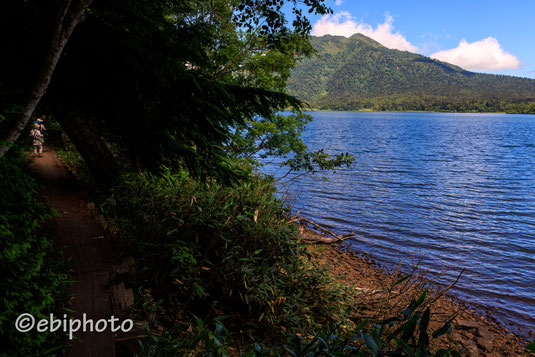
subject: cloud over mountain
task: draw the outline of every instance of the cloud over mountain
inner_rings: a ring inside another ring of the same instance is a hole
[[[497,40],[493,37],[489,37],[469,44],[464,38],[456,48],[440,51],[431,55],[431,58],[457,65],[465,69],[470,70],[490,71],[506,69],[517,69],[520,65],[520,61],[512,54],[504,51]]]
[[[385,46],[392,49],[404,50],[414,52],[419,49],[407,41],[405,37],[398,32],[394,32],[393,17],[389,15],[386,15],[384,24],[378,24],[375,28],[371,25],[362,22],[358,22],[350,13],[345,11],[332,15],[326,15],[319,19],[314,25],[311,33],[313,36],[334,35],[349,37],[356,33],[360,33],[373,39]]]

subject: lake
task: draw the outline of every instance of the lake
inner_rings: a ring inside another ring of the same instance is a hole
[[[462,268],[467,269],[452,292],[463,300],[483,305],[493,311],[493,315],[505,323],[524,328],[524,332],[535,328],[535,115],[415,113],[367,112],[313,112],[314,121],[310,123],[303,136],[310,149],[324,148],[330,154],[349,152],[356,159],[351,167],[338,169],[335,173],[316,174],[297,178],[291,189],[298,194],[293,211],[345,234],[353,230],[359,239],[349,242],[357,251],[369,253],[379,261],[394,263],[400,260],[406,268],[411,264],[413,256],[419,257],[426,276],[444,284],[452,283]],[[281,177],[285,171],[272,164],[264,170]],[[444,268],[450,269],[441,276]]]

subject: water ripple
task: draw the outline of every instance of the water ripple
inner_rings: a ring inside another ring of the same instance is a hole
[[[342,168],[333,173],[298,178],[295,188],[300,193],[293,209],[340,232],[354,231],[360,238],[352,243],[356,249],[367,252],[384,261],[396,261],[400,257],[405,264],[410,264],[414,255],[419,255],[422,267],[444,284],[452,281],[463,267],[467,270],[454,292],[465,299],[491,307],[505,322],[535,330],[535,134],[535,117],[531,115],[408,113],[321,112],[313,114],[314,120],[304,134],[304,139],[311,149],[323,148],[330,154],[349,152],[356,158],[351,168]],[[279,177],[282,170],[275,164],[266,167],[267,172]],[[443,268],[449,268],[450,272],[442,276]]]

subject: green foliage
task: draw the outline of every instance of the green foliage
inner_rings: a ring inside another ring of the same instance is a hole
[[[118,227],[128,253],[134,256],[141,272],[140,285],[149,291],[155,300],[163,299],[163,307],[178,306],[195,314],[211,315],[229,314],[231,322],[240,321],[257,334],[267,331],[272,335],[281,335],[296,329],[310,331],[345,316],[343,292],[320,270],[311,267],[307,261],[303,243],[299,242],[295,228],[285,222],[285,205],[273,198],[274,187],[258,178],[231,188],[212,183],[202,185],[183,174],[172,174],[165,170],[161,177],[147,174],[125,176],[123,185],[115,188],[103,208],[111,224]],[[165,320],[165,313],[157,318]],[[172,323],[160,321],[164,325]]]
[[[529,102],[517,103],[509,104],[506,108],[506,112],[512,114],[535,114],[535,101],[531,101],[533,102]]]
[[[277,114],[245,121],[243,125],[237,126],[228,148],[237,159],[257,168],[261,167],[268,160],[277,157],[282,160],[281,165],[288,167],[289,172],[296,171],[314,172],[320,170],[330,170],[345,165],[349,166],[353,162],[353,158],[347,153],[337,155],[333,157],[327,154],[321,149],[314,152],[310,152],[300,136],[307,125],[312,120],[312,116],[301,112],[294,112],[290,115]]]
[[[5,103],[6,100],[10,99],[5,97],[0,100],[0,132],[4,132],[7,131],[8,126],[20,113],[22,108],[19,105],[13,104],[9,102]],[[1,86],[1,81],[0,84]]]
[[[290,107],[299,108],[301,103],[282,92],[298,55],[308,55],[313,51],[306,36],[311,26],[304,13],[324,14],[331,12],[322,0],[295,1],[215,0],[153,2],[119,0],[112,2],[93,2],[84,22],[79,25],[67,45],[54,73],[54,77],[40,106],[66,122],[71,115],[91,121],[83,134],[68,130],[77,146],[87,142],[75,135],[90,136],[92,144],[79,150],[90,163],[99,161],[104,150],[90,149],[105,147],[107,142],[117,149],[114,154],[130,168],[158,171],[161,165],[188,170],[192,176],[207,178],[217,177],[222,181],[232,182],[244,176],[223,146],[233,137],[235,126],[247,126],[261,116],[272,122],[274,112]],[[37,1],[32,0],[24,3],[10,2],[1,15],[3,28],[12,28],[19,23],[25,23],[25,27],[10,43],[12,53],[25,53],[27,48],[36,48],[41,56],[46,47],[45,32],[54,25],[55,16],[49,16],[60,8],[61,2],[56,0]],[[11,58],[2,58],[6,81],[0,84],[0,90],[20,102],[23,92],[19,87],[31,82],[32,68],[38,68],[36,56],[21,55],[16,63]],[[291,28],[284,15],[291,8],[294,19]],[[18,79],[9,72],[15,67],[26,76]],[[89,168],[99,173],[91,163]],[[35,39],[31,33],[39,33]]]
[[[218,176],[227,182],[241,176],[229,159],[222,145],[231,135],[231,127],[259,115],[264,116],[287,107],[299,107],[299,102],[280,91],[289,73],[292,61],[287,60],[293,51],[307,47],[304,33],[290,30],[282,16],[281,1],[172,1],[162,2],[120,0],[112,2],[93,2],[84,22],[78,26],[66,46],[40,107],[62,120],[74,114],[91,122],[90,132],[121,149],[119,157],[131,167],[156,171],[162,165],[186,168],[197,177]],[[0,92],[19,103],[24,99],[24,88],[29,86],[49,41],[48,36],[63,2],[57,0],[31,1],[22,2],[8,1],[0,16],[2,29],[14,28],[24,22],[24,28],[13,34],[6,49],[14,56],[2,57]],[[320,0],[306,1],[304,5],[319,13],[327,11]],[[89,150],[79,150],[84,156],[99,155]],[[271,66],[274,74],[267,76],[263,70]],[[297,16],[299,23],[305,23],[303,16]],[[290,0],[295,6],[297,11],[301,4]],[[94,149],[101,144],[92,140]],[[78,144],[85,138],[72,139]],[[244,78],[244,72],[255,73]],[[270,49],[263,57],[263,49]],[[236,12],[238,5],[244,11]],[[295,26],[304,29],[308,26]]]
[[[348,38],[337,36],[311,37],[311,42],[318,53],[317,57],[303,59],[294,69],[288,83],[288,93],[304,100],[315,109],[344,110],[413,111],[476,112],[493,112],[534,113],[535,91],[535,80],[508,76],[474,73],[452,65],[409,52],[389,49],[361,34],[356,34]]]
[[[269,116],[246,121],[243,125],[237,126],[233,138],[229,144],[229,148],[236,157],[244,160],[253,166],[257,167],[262,165],[262,160],[272,156],[284,157],[288,155],[292,152],[300,154],[306,150],[306,146],[302,140],[301,135],[307,124],[312,121],[312,116],[296,112],[291,115],[275,114]]]
[[[430,334],[428,327],[431,313],[429,307],[422,311],[426,291],[417,299],[412,301],[403,314],[371,325],[367,321],[363,321],[350,332],[337,333],[331,332],[316,334],[311,338],[306,338],[294,334],[292,341],[284,347],[288,354],[295,357],[314,356],[372,356],[376,357],[385,356],[416,356],[420,357],[439,356],[461,356],[457,351],[449,349],[440,349],[434,353],[431,350],[430,342],[447,332],[451,331],[451,323],[453,318],[446,321],[443,326]],[[262,346],[257,345],[254,352],[250,353],[251,356],[281,356],[271,349],[266,351]]]
[[[291,4],[294,17],[292,25],[297,33],[305,35],[309,33],[311,29],[310,21],[303,15],[303,9],[299,5],[303,4],[308,13],[321,14],[321,15],[333,12],[322,0],[306,0],[302,1],[292,0],[286,1],[282,0],[241,0],[237,8],[236,20],[249,30],[257,29],[258,25],[265,21],[260,28],[261,34],[275,44],[284,39],[284,35],[288,33],[289,29],[285,26],[286,22],[284,14],[282,10],[285,3]]]
[[[195,332],[192,332],[182,338],[178,339],[165,330],[162,334],[154,334],[149,331],[147,341],[141,344],[141,355],[146,357],[151,356],[173,356],[192,355],[215,356],[229,356],[226,342],[229,332],[223,323],[224,317],[217,317],[208,324],[197,316],[193,316],[195,321],[192,325]]]
[[[67,276],[58,252],[53,249],[51,239],[44,235],[40,227],[42,222],[51,217],[51,212],[41,202],[36,181],[23,169],[27,164],[24,153],[16,146],[0,162],[0,268],[2,275],[0,282],[0,331],[3,338],[2,351],[10,355],[29,355],[42,353],[53,346],[61,348],[61,337],[51,333],[38,333],[34,330],[28,333],[21,333],[15,330],[14,324],[18,316],[23,313],[31,313],[36,319],[47,318],[49,313],[55,312],[66,288]]]
[[[345,165],[349,167],[354,160],[349,153],[338,154],[333,157],[325,153],[323,149],[313,152],[306,152],[300,153],[282,163],[290,168],[290,172],[295,171],[316,172],[322,170],[330,170]]]
[[[209,76],[231,83],[269,90],[284,91],[291,69],[295,66],[297,56],[311,56],[313,50],[306,36],[307,23],[294,27],[294,31],[285,28],[283,23],[271,24],[275,16],[282,22],[284,17],[279,12],[283,2],[268,2],[244,1],[237,7],[245,12],[232,15],[236,5],[241,2],[219,0],[194,2],[192,6],[196,11],[190,23],[208,25],[217,28],[210,47],[205,50],[210,53],[213,66],[204,70]],[[348,154],[332,158],[322,152],[309,152],[300,136],[307,123],[313,120],[311,116],[296,111],[287,116],[275,112],[260,116],[246,117],[236,125],[226,146],[232,157],[257,169],[269,157],[277,156],[287,160],[282,164],[290,166],[290,171],[301,170],[313,171],[312,167],[322,169],[329,169],[352,162]],[[304,4],[310,7],[310,12],[325,13],[330,11],[319,1],[309,1]],[[261,21],[249,22],[254,12],[248,13],[246,6],[255,6],[254,16],[265,19],[268,25],[260,25]],[[276,39],[270,36],[271,26],[283,27],[276,35]],[[294,5],[294,12],[298,12],[297,1],[288,1]],[[274,3],[278,3],[276,9],[269,9]],[[240,24],[246,23],[247,32]],[[228,20],[234,16],[234,21]],[[308,21],[304,18],[298,21]]]
[[[205,178],[209,176],[229,181],[240,177],[241,172],[228,157],[223,145],[232,135],[232,128],[258,116],[269,116],[275,111],[290,107],[299,107],[299,102],[281,92],[293,63],[292,55],[296,51],[306,53],[310,47],[302,32],[290,30],[285,20],[280,17],[282,1],[171,1],[166,3],[121,0],[112,2],[94,2],[85,22],[77,28],[75,37],[69,43],[54,75],[55,79],[47,92],[46,105],[61,111],[81,111],[90,117],[102,136],[122,149],[120,155],[132,167],[147,169],[156,172],[161,165],[177,168],[187,168],[192,175]],[[305,6],[319,13],[326,11],[321,1],[305,1]],[[298,8],[296,1],[288,1]],[[237,6],[244,10],[236,13]],[[79,72],[81,66],[87,70]]]
[[[286,82],[295,63],[295,53],[306,55],[311,54],[312,48],[304,32],[297,29],[291,30],[287,28],[284,21],[278,22],[276,29],[270,29],[263,21],[270,21],[269,18],[276,17],[280,20],[284,18],[279,8],[275,8],[273,2],[264,1],[260,4],[254,4],[255,9],[246,16],[245,12],[240,13],[235,12],[237,6],[245,8],[252,5],[253,1],[223,0],[202,0],[189,2],[189,9],[186,22],[190,26],[195,26],[210,29],[210,40],[205,42],[203,52],[209,54],[209,58],[203,66],[197,65],[195,69],[215,79],[244,86],[281,91],[285,88]],[[327,9],[319,9],[324,13]],[[249,24],[244,26],[244,21]],[[273,31],[270,36],[269,31]]]

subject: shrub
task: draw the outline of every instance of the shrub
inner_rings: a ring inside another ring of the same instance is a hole
[[[59,338],[49,333],[39,333],[35,332],[21,333],[15,330],[14,324],[19,315],[26,312],[38,318],[44,318],[57,309],[56,304],[65,288],[67,276],[61,262],[53,248],[51,238],[43,234],[40,223],[51,217],[51,211],[41,202],[36,182],[25,170],[27,163],[23,153],[19,148],[15,147],[0,161],[0,269],[2,273],[0,280],[0,332],[3,336],[2,350],[9,355],[29,355],[41,353],[50,348],[61,348]]]
[[[128,254],[134,255],[141,271],[141,286],[150,290],[155,300],[163,298],[165,306],[178,305],[195,314],[206,315],[207,311],[230,314],[233,318],[246,323],[250,329],[261,330],[263,325],[272,334],[285,333],[291,330],[310,331],[314,328],[332,323],[345,314],[343,292],[318,269],[311,266],[307,259],[303,243],[299,242],[296,229],[285,221],[286,210],[282,202],[273,198],[274,188],[269,183],[257,178],[235,187],[225,187],[213,182],[202,184],[190,178],[184,173],[173,174],[166,170],[161,176],[142,174],[125,176],[122,184],[114,189],[103,207],[109,223],[118,228]]]

